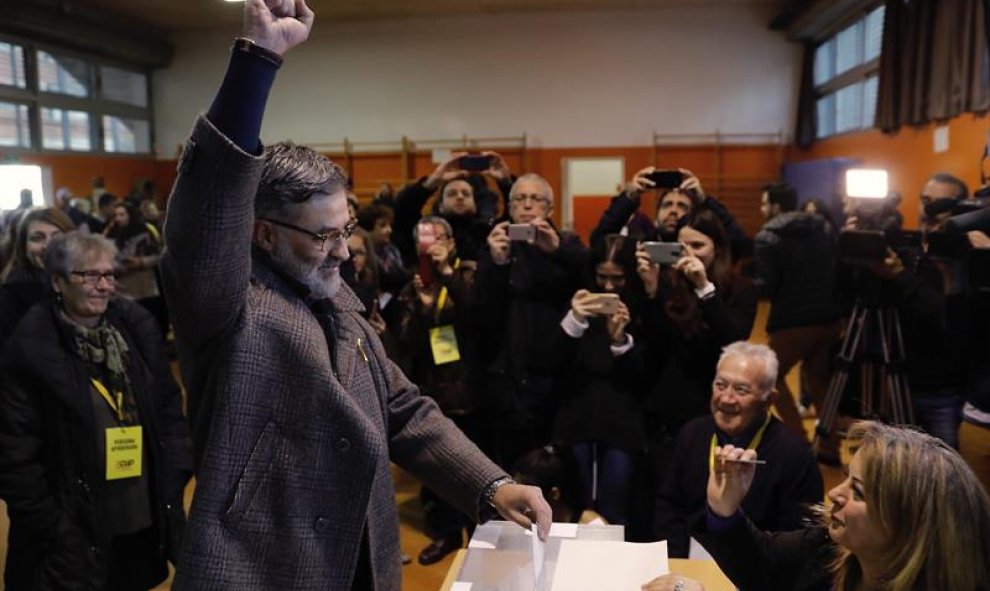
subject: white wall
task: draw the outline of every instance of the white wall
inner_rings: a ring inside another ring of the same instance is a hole
[[[484,137],[528,134],[535,147],[624,146],[650,144],[653,133],[774,132],[793,128],[800,64],[800,48],[766,28],[771,16],[765,7],[744,6],[705,6],[626,11],[514,14],[335,24],[318,20],[309,43],[290,52],[275,85],[262,133],[267,142],[290,138],[303,143],[331,143],[347,137],[357,141],[453,138],[465,134]],[[235,29],[176,34],[177,55],[171,67],[154,75],[157,142],[160,157],[171,158],[184,139],[196,114],[206,109],[221,78]]]

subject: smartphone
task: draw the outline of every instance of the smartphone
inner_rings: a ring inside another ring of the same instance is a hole
[[[684,256],[684,249],[683,245],[677,242],[644,242],[643,245],[648,254],[651,261],[663,265],[667,265],[674,264]]]
[[[425,254],[419,254],[418,273],[422,281],[424,286],[428,287],[434,282],[435,278],[434,266],[430,256]]]
[[[594,293],[592,294],[591,302],[600,306],[598,313],[602,315],[611,315],[618,311],[621,301],[619,295],[614,293]]]
[[[655,183],[656,188],[678,188],[684,182],[684,175],[679,170],[671,169],[666,170],[657,170],[646,175],[646,178]]]
[[[426,222],[417,224],[417,253],[420,255],[425,255],[431,246],[432,247],[437,241],[436,227],[431,223]]]
[[[472,172],[482,172],[488,170],[492,164],[492,156],[472,154],[460,157],[458,163],[458,165],[461,170]]]
[[[536,227],[531,224],[510,224],[508,227],[508,236],[511,241],[528,241],[535,240],[536,234]]]
[[[839,251],[843,259],[851,263],[860,262],[881,262],[887,257],[887,242],[885,234],[881,231],[851,230],[842,230],[839,235]]]

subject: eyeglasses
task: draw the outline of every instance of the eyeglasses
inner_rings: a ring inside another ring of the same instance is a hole
[[[550,200],[548,197],[537,194],[520,194],[511,194],[511,201],[515,203],[522,203],[529,201],[535,204],[549,204]]]
[[[118,275],[117,271],[102,272],[95,270],[89,270],[85,271],[71,271],[70,275],[81,277],[84,284],[92,286],[98,285],[101,279],[106,280],[107,283],[112,286],[117,283]]]
[[[308,235],[319,244],[321,252],[325,251],[326,242],[329,241],[335,243],[339,240],[347,240],[354,232],[357,226],[357,221],[353,219],[349,220],[344,228],[330,230],[324,233],[316,233],[301,227],[282,221],[266,218],[258,218],[258,219]]]

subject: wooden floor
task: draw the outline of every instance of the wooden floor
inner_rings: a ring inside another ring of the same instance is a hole
[[[403,591],[438,591],[453,560],[453,553],[437,564],[426,567],[420,565],[414,560],[420,550],[428,544],[429,540],[423,532],[423,513],[419,498],[419,485],[414,479],[396,468],[394,472],[396,484],[396,501],[399,509],[400,525],[400,540],[402,551],[413,558],[413,562],[403,567]],[[5,506],[0,500],[0,573],[3,569],[5,564],[8,523]],[[766,336],[762,329],[765,325],[767,307],[766,303],[761,303],[755,329],[750,339],[756,342],[766,343]],[[820,465],[827,490],[842,480],[842,473],[840,469]],[[797,392],[798,372],[797,368],[788,375],[788,381],[793,391]],[[186,492],[186,505],[191,500],[194,483],[191,483]],[[810,435],[814,427],[813,420],[807,419],[804,424]],[[169,580],[155,590],[166,590],[170,588]],[[848,462],[848,455],[843,448],[843,459]],[[0,581],[0,589],[4,588]]]

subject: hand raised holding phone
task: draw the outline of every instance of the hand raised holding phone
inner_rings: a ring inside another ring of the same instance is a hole
[[[582,288],[576,292],[571,301],[571,310],[576,319],[581,322],[586,322],[591,316],[606,316],[614,314],[624,306],[617,294],[607,293],[594,293]]]
[[[659,291],[659,274],[660,268],[659,264],[653,261],[647,251],[644,243],[638,242],[636,250],[637,272],[643,283],[645,293],[649,299],[655,298]]]
[[[607,328],[612,344],[619,345],[625,344],[627,338],[625,330],[631,320],[630,312],[624,302],[619,299],[617,308],[614,313],[608,316],[607,323]]]

